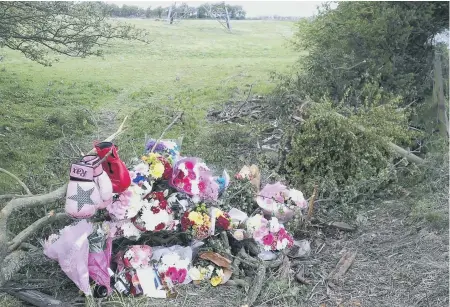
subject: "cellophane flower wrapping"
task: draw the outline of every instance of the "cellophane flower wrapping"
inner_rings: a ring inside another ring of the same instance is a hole
[[[185,247],[177,245],[169,247],[155,247],[152,259],[158,262],[157,267],[161,277],[163,279],[169,284],[175,285],[178,284],[187,284],[193,280],[188,276],[188,271],[192,261],[193,255],[193,251],[191,247]]]
[[[153,192],[145,197],[144,202],[145,202],[141,209],[133,220],[134,224],[139,230],[144,231],[151,231],[172,230],[176,227],[176,223],[173,218],[172,211],[167,200],[164,192]]]
[[[77,286],[86,295],[92,295],[89,282],[88,258],[89,254],[89,245],[88,236],[93,232],[93,225],[85,220],[82,220],[74,225],[67,226],[61,230],[60,229],[59,235],[53,234],[44,242],[44,254],[48,257],[57,261],[64,272]]]
[[[110,266],[111,260],[112,242],[112,238],[109,237],[110,229],[109,223],[106,222],[94,224],[93,231],[88,237],[89,243],[88,268],[89,275],[97,284],[105,286],[109,294],[112,290],[110,283],[110,276],[108,270]]]
[[[205,203],[197,205],[193,210],[184,212],[181,218],[181,227],[182,231],[186,232],[190,232],[195,239],[200,240],[205,239],[210,236],[211,222],[210,216],[207,209]]]

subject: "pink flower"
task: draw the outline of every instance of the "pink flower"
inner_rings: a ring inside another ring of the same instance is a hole
[[[194,167],[194,166],[193,162],[189,161],[187,161],[185,162],[185,166],[188,170],[192,170]]]
[[[262,226],[256,230],[253,235],[253,237],[256,241],[261,242],[263,242],[263,238],[269,234],[269,231],[267,227],[263,226]]]
[[[263,244],[269,246],[273,243],[274,239],[274,237],[270,232],[269,234],[263,237]]]
[[[185,269],[179,269],[178,271],[177,282],[181,284],[182,283],[183,283],[187,275],[187,270]]]
[[[166,275],[173,281],[171,282],[176,282],[178,278],[178,273],[176,268],[174,267],[169,267],[166,273]]]

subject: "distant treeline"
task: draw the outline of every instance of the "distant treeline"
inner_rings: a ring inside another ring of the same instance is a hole
[[[145,9],[140,7],[126,4],[120,7],[115,4],[109,4],[105,3],[105,5],[112,17],[141,18],[167,18],[170,9],[172,9],[171,14],[176,14],[177,18],[196,19],[208,19],[214,17],[218,18],[225,17],[220,15],[225,14],[225,7],[230,17],[228,18],[238,20],[245,19],[246,13],[243,9],[242,6],[225,4],[223,3],[207,3],[197,7],[189,6],[186,2],[175,6],[161,7],[163,6],[153,7],[149,7]]]

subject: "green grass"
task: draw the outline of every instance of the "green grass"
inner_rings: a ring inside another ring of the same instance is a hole
[[[25,58],[18,52],[7,49],[0,49],[4,59],[0,64],[0,118],[0,166],[16,174],[36,192],[51,188],[65,180],[67,166],[77,155],[68,144],[77,145],[86,152],[94,139],[105,137],[114,131],[120,119],[129,114],[128,130],[118,142],[125,156],[141,152],[145,134],[158,136],[177,111],[185,111],[183,123],[175,127],[167,136],[184,135],[184,148],[191,154],[195,154],[195,147],[199,141],[205,140],[205,134],[209,129],[204,118],[209,107],[231,100],[243,99],[251,84],[254,93],[263,94],[269,93],[274,86],[269,77],[270,71],[287,72],[298,58],[298,53],[289,48],[288,41],[294,29],[292,22],[266,21],[237,21],[233,23],[233,33],[228,33],[215,21],[183,21],[172,26],[160,21],[138,20],[126,20],[149,31],[152,42],[148,45],[138,42],[118,41],[104,51],[104,57],[72,58],[61,56],[52,67],[44,67]],[[2,174],[0,180],[0,190],[19,192],[20,188]]]

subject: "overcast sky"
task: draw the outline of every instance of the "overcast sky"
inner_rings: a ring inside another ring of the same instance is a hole
[[[247,13],[247,17],[263,16],[272,15],[285,16],[306,17],[313,16],[316,11],[316,7],[326,1],[264,1],[259,0],[255,1],[226,1],[227,4],[234,5],[241,5]],[[108,3],[115,3],[120,6],[124,4],[139,6],[145,8],[149,6],[154,7],[161,6],[166,7],[175,1],[105,1]],[[208,1],[184,1],[177,1],[177,3],[186,2],[191,6],[198,6]],[[211,3],[220,2],[217,0],[212,0]]]

